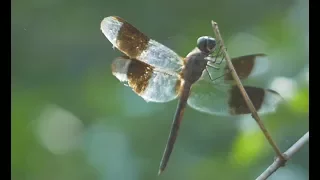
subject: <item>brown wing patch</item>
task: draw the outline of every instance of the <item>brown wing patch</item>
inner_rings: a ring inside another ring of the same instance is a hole
[[[147,64],[142,62],[135,59],[134,60],[133,58],[128,67],[127,78],[128,76],[128,82],[129,84],[137,94],[143,94],[148,85],[153,72],[153,67]]]
[[[231,60],[234,67],[240,79],[244,79],[248,77],[251,73],[255,64],[256,58],[257,57],[266,56],[263,54],[256,54],[254,55],[250,55],[242,56],[234,58]],[[231,73],[227,73],[225,76],[225,80],[233,80],[232,74]],[[225,68],[225,72],[229,72],[229,68],[226,64]]]
[[[136,28],[127,22],[123,19],[119,17],[113,17],[116,18],[119,22],[123,23],[118,33],[117,40],[116,42],[119,49],[125,53],[125,54],[131,58],[135,58],[141,54],[143,50],[147,48],[148,43],[150,39]]]
[[[230,93],[230,97],[228,103],[230,110],[230,114],[234,115],[245,114],[251,113],[238,87],[233,85],[229,92]],[[265,91],[263,88],[251,87],[247,86],[245,87],[244,87],[248,95],[257,111],[260,109],[265,97]]]

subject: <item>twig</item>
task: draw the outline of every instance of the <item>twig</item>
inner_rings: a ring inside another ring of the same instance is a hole
[[[255,108],[245,90],[236,72],[228,54],[220,33],[218,28],[218,24],[216,22],[212,21],[212,26],[218,42],[220,42],[222,51],[223,51],[225,59],[227,62],[228,66],[231,71],[233,77],[236,82],[237,85],[240,90],[241,93],[244,98],[246,103],[250,110],[252,114],[252,116],[256,121],[270,144],[274,150],[277,155],[280,160],[281,158],[281,162],[283,162],[285,159],[282,154],[278,147],[273,140],[271,136],[265,127],[258,114]]]
[[[283,154],[285,158],[285,160],[282,160],[278,158],[257,178],[255,179],[258,180],[264,180],[268,178],[270,176],[279,168],[284,164],[298,151],[307,143],[309,142],[309,131],[303,136],[294,144]]]

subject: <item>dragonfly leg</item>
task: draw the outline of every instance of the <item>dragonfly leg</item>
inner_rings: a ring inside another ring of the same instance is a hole
[[[224,74],[212,80],[213,81],[214,81],[225,76],[226,75],[232,72],[233,71],[229,70],[228,71],[224,73]]]
[[[207,68],[206,66],[206,70],[208,74],[211,81],[213,81],[213,80],[210,73]]]
[[[221,69],[219,68],[221,67],[217,67],[213,65],[209,64],[206,65],[217,70]]]
[[[222,55],[222,59],[218,62],[216,62],[214,63],[220,65],[223,61],[225,57],[225,54],[222,52],[221,52],[223,56]],[[220,47],[220,49],[221,49],[221,48]],[[226,48],[226,50],[227,50],[227,49]]]

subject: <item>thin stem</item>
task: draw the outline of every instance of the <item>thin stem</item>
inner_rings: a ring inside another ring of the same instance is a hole
[[[264,180],[271,176],[274,172],[284,164],[298,151],[307,143],[309,142],[309,131],[303,136],[294,144],[283,154],[285,158],[284,160],[278,158],[255,180]]]
[[[236,82],[237,85],[240,90],[241,93],[244,98],[246,103],[250,110],[252,114],[252,117],[255,119],[266,138],[274,150],[280,160],[283,162],[285,159],[280,150],[265,127],[258,114],[252,102],[246,92],[236,72],[228,54],[220,33],[218,28],[218,24],[216,22],[212,21],[212,26],[217,39],[221,44],[221,48],[225,56],[224,56],[226,61],[227,61],[228,66],[231,71],[233,77]]]

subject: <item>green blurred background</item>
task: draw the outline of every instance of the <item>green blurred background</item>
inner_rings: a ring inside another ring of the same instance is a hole
[[[147,103],[129,88],[123,85],[112,75],[110,66],[113,59],[122,54],[115,50],[100,30],[100,23],[104,17],[112,15],[120,16],[154,39],[164,44],[184,57],[196,44],[196,39],[203,35],[213,35],[210,21],[214,19],[218,23],[231,57],[259,52],[267,53],[272,63],[270,73],[255,82],[259,86],[272,88],[280,92],[286,99],[288,103],[280,106],[277,112],[262,117],[267,127],[283,152],[308,131],[309,85],[308,73],[309,25],[308,8],[309,0],[245,0],[241,1],[233,0],[215,1],[211,0],[183,1],[128,0],[124,1],[97,0],[93,1],[77,0],[16,0],[12,2],[11,38],[12,44],[12,83],[12,116],[11,175],[14,180],[145,180],[153,179],[180,180],[199,180],[216,179],[220,180],[254,179],[272,163],[275,155],[253,119],[249,117],[228,118],[204,114],[187,107],[177,142],[166,171],[159,178],[157,175],[159,163],[166,143],[177,102],[176,100],[165,104]],[[308,180],[309,156],[307,144],[288,162],[287,166],[277,171],[270,179],[275,180]]]

